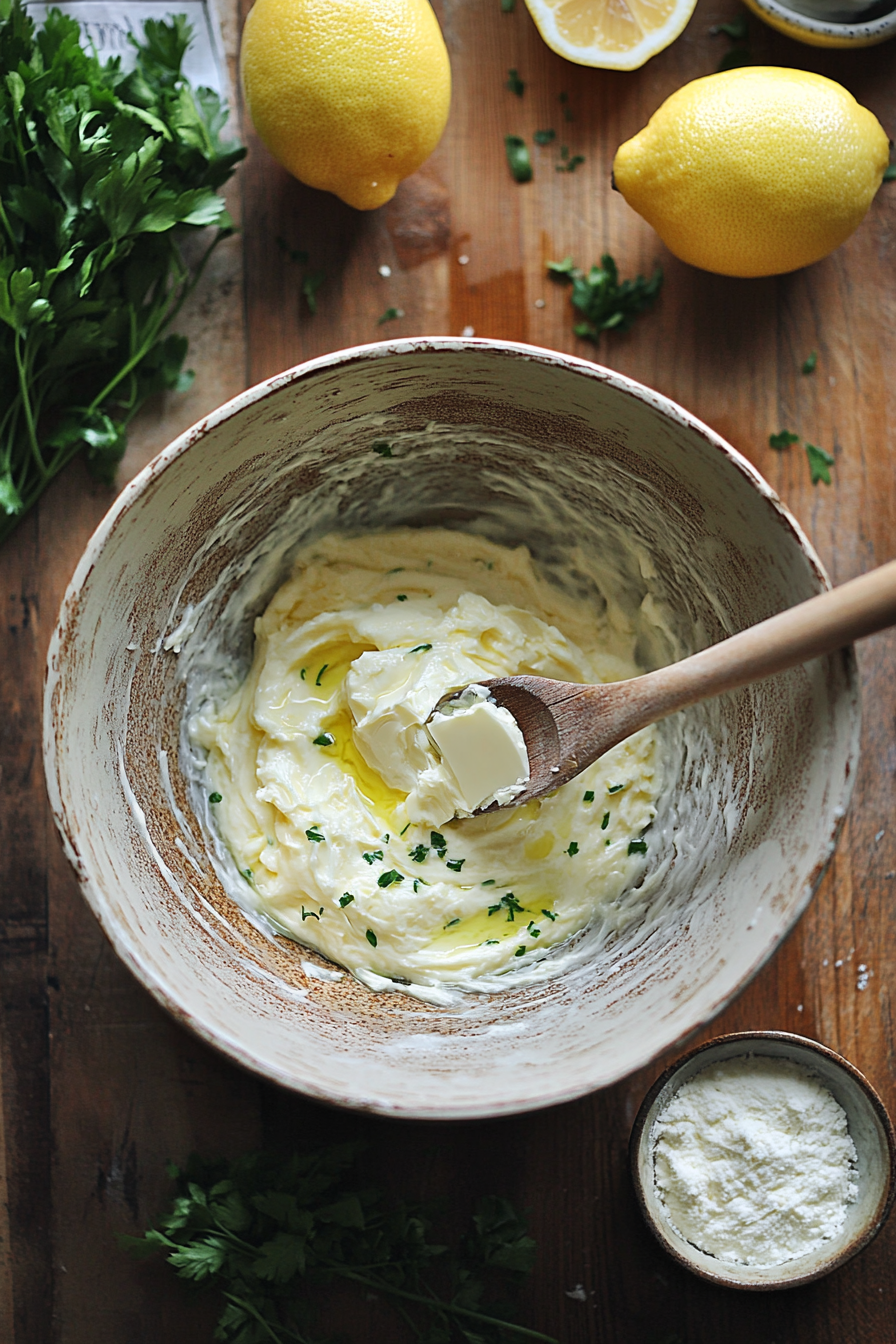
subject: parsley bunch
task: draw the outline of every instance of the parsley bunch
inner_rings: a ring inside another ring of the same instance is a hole
[[[181,1278],[220,1290],[226,1302],[213,1337],[228,1344],[328,1344],[314,1329],[313,1290],[348,1281],[389,1299],[419,1344],[497,1344],[524,1339],[558,1344],[549,1337],[511,1322],[512,1303],[495,1297],[495,1291],[517,1288],[531,1269],[535,1248],[523,1221],[507,1201],[491,1196],[480,1201],[471,1229],[455,1255],[427,1240],[431,1224],[422,1209],[385,1201],[382,1191],[370,1185],[360,1162],[361,1145],[345,1144],[297,1154],[286,1160],[258,1152],[228,1163],[191,1158],[183,1170],[170,1169],[180,1191],[169,1214],[143,1238],[121,1238],[126,1247],[143,1256],[161,1251]],[[433,1262],[445,1265],[433,1282]]]
[[[166,333],[216,245],[234,227],[216,190],[229,178],[245,150],[219,139],[227,113],[214,91],[191,88],[180,72],[191,31],[182,15],[169,22],[146,21],[134,71],[124,74],[119,58],[103,62],[79,46],[79,23],[53,9],[38,30],[19,0],[0,0],[0,251],[0,381],[5,393],[0,410],[0,542],[71,457],[84,450],[93,474],[110,484],[125,448],[127,426],[148,395],[166,388],[185,389],[193,376],[182,372],[187,340]],[[181,245],[208,225],[217,228],[210,242],[189,258]]]
[[[653,307],[663,283],[663,272],[659,265],[648,280],[639,274],[634,280],[619,281],[617,264],[611,255],[603,254],[600,267],[593,265],[588,273],[581,272],[570,256],[559,262],[547,262],[547,270],[559,282],[572,284],[571,304],[583,314],[584,320],[574,326],[575,335],[597,343],[603,331],[625,332],[630,328],[635,318]]]

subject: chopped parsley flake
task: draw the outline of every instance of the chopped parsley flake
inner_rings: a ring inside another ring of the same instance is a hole
[[[502,13],[513,13],[515,6],[515,0],[501,0],[501,9]]]
[[[488,907],[488,916],[503,910],[507,911],[507,922],[515,922],[515,913],[523,913],[523,907],[516,899],[512,892],[508,892],[499,902],[492,906]]]
[[[400,837],[403,837],[408,829],[409,829],[412,823],[408,822],[404,828],[399,833]]]
[[[514,135],[506,135],[504,138],[506,159],[514,180],[519,183],[529,182],[533,176],[532,165],[527,146],[521,137]]]
[[[585,162],[585,157],[580,154],[569,157],[569,150],[567,146],[561,146],[561,163],[554,166],[557,172],[566,172],[570,173],[575,172],[578,166]]]
[[[371,445],[372,451],[385,458],[393,458],[392,445],[385,441],[376,441]],[[399,572],[399,569],[387,571],[388,573]]]
[[[240,870],[240,874],[247,882],[252,883],[254,882],[253,873],[250,867],[244,870]]]
[[[428,885],[430,884],[423,879],[415,878],[413,881],[413,888],[415,895],[418,891],[420,885]]]
[[[222,802],[222,796],[219,792],[215,791],[210,794],[208,800],[210,804],[216,804]]]
[[[454,859],[446,861],[446,866],[450,869],[456,872],[460,872],[466,860],[464,859]]]
[[[615,784],[607,787],[607,793],[611,795],[616,793],[625,788],[625,784]]]
[[[307,839],[312,842],[317,843],[323,842],[325,838],[321,832],[318,825],[315,825],[305,831]]]
[[[313,740],[313,744],[318,746],[325,747],[333,745],[335,742],[335,738],[331,733],[323,732],[318,737]]]
[[[369,852],[364,852],[361,857],[370,865],[377,861],[382,861],[384,856],[382,849]]]
[[[606,830],[608,826],[610,818],[610,813],[606,812],[603,816],[600,829]]]
[[[408,652],[413,653],[417,653],[431,650],[433,646],[431,643],[425,643],[414,647]]]
[[[553,922],[558,918],[557,914],[546,909],[542,909],[540,913]]]
[[[647,845],[645,841],[641,840],[633,840],[629,842],[627,853],[630,855],[637,853],[645,854],[647,851]]]
[[[415,862],[420,863],[426,860],[430,848],[421,843],[416,845],[413,849],[409,850],[409,857]]]
[[[398,594],[395,599],[400,602],[404,602],[408,600],[408,594]]]
[[[787,430],[783,430],[776,434],[769,435],[769,444],[774,450],[782,451],[799,440],[799,436]]]
[[[388,844],[390,840],[390,833],[385,833],[382,838],[384,843]]]
[[[448,929],[455,926],[460,923],[460,917],[456,917],[458,918],[453,919],[447,924],[444,927]]]
[[[315,686],[320,687],[322,678],[324,674],[329,666],[329,664],[324,664],[320,669],[315,680]]]
[[[814,444],[806,442],[805,449],[809,465],[811,484],[816,485],[820,481],[831,486],[830,466],[834,465],[835,457]]]
[[[400,572],[404,572],[405,566],[399,566],[386,571],[387,576]],[[379,445],[379,447],[390,447],[387,443],[386,445]],[[378,450],[378,445],[374,445],[374,450]],[[390,456],[391,454],[391,447],[390,449]]]
[[[310,313],[315,314],[317,310],[316,292],[326,280],[326,271],[319,270],[306,275],[303,279],[301,287],[302,294],[305,298]]]
[[[355,900],[354,894],[350,892],[345,892],[342,897],[339,898],[339,905],[343,908]]]
[[[387,322],[403,318],[405,314],[403,309],[396,307],[388,307],[385,311],[377,320],[377,325],[381,325]]]
[[[431,846],[437,854],[439,858],[444,858],[447,848],[447,844],[443,835],[435,831],[431,831]]]
[[[488,879],[479,884],[484,887],[489,886],[493,886],[497,883],[495,879]]]
[[[583,795],[583,802],[587,804],[593,802],[595,795],[593,790],[587,790]]]
[[[817,366],[818,358],[818,354],[814,349],[805,360],[800,368],[803,375],[809,375],[814,372]]]
[[[518,72],[515,68],[508,69],[508,79],[505,85],[506,88],[517,96],[522,98],[525,88],[525,82],[519,77]]]
[[[531,937],[536,938],[540,936],[541,930],[531,920],[527,927],[527,931]]]
[[[306,911],[303,904],[301,910],[301,916],[303,923],[308,917],[315,918],[319,923],[320,916],[323,912],[323,907],[319,907],[319,913],[315,913],[314,911]]]
[[[535,143],[541,146],[545,146],[551,143],[556,138],[556,132],[552,129],[546,129],[544,130],[537,130],[534,132],[533,139]]]
[[[485,941],[483,945],[487,946],[492,945],[498,945],[499,940],[495,939],[490,939]]]
[[[567,849],[563,852],[571,857],[575,855],[579,852],[579,847],[577,842],[571,841]]]
[[[377,938],[375,933],[369,928],[366,932],[366,938],[370,945],[375,948],[377,945]]]
[[[525,946],[519,946],[516,950],[514,954],[517,957],[524,956],[527,950]]]
[[[640,274],[633,279],[620,280],[616,263],[612,255],[604,253],[599,265],[593,265],[587,273],[578,267],[570,255],[559,262],[547,262],[548,273],[556,282],[572,285],[571,300],[573,306],[585,319],[574,324],[573,330],[580,338],[598,342],[603,332],[626,332],[639,316],[653,307],[663,284],[663,269],[658,265],[649,279]]]
[[[306,678],[306,672],[307,668],[303,667],[300,672],[300,677],[303,682]]]
[[[385,872],[380,875],[377,880],[377,885],[382,888],[397,884],[404,880],[403,875],[396,870],[392,869]]]

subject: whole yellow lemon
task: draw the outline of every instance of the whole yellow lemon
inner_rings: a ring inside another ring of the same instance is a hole
[[[669,97],[641,132],[618,149],[613,166],[614,183],[630,205],[652,225],[673,254],[695,266],[724,275],[750,277],[779,274],[803,267],[827,255],[852,233],[864,217],[879,186],[889,158],[889,140],[876,118],[839,84],[816,74],[778,67],[744,67],[694,80]]]
[[[256,0],[247,18],[242,35],[241,74],[245,100],[260,138],[284,167],[304,184],[333,192],[356,209],[374,209],[392,198],[400,181],[415,171],[436,147],[448,118],[451,84],[449,59],[439,26],[428,0]]]

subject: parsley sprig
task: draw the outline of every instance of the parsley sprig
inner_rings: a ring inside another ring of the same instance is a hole
[[[506,1290],[517,1291],[531,1270],[536,1246],[510,1202],[490,1195],[479,1202],[471,1228],[454,1254],[428,1240],[432,1222],[426,1210],[403,1203],[388,1203],[382,1191],[373,1186],[361,1161],[362,1145],[345,1144],[299,1153],[285,1160],[264,1152],[248,1155],[228,1164],[191,1157],[183,1169],[169,1168],[179,1190],[169,1213],[142,1238],[122,1237],[121,1242],[140,1257],[162,1252],[178,1276],[200,1286],[218,1288],[225,1300],[214,1337],[226,1344],[333,1344],[316,1332],[316,1291],[348,1281],[389,1300],[421,1344],[448,1344],[455,1339],[480,1344],[525,1340],[556,1344],[550,1337],[512,1322]],[[437,1260],[446,1268],[434,1284],[431,1269]]]
[[[587,274],[577,267],[571,256],[557,262],[547,262],[548,273],[558,282],[572,284],[571,304],[583,315],[584,321],[574,324],[574,334],[597,343],[602,332],[614,331],[621,333],[629,329],[636,318],[653,307],[663,284],[663,270],[658,264],[649,280],[638,274],[634,280],[628,279],[620,282],[616,262],[610,254],[603,254],[600,266],[593,265]]]
[[[126,75],[118,58],[104,62],[79,46],[79,23],[52,9],[38,31],[19,0],[0,2],[0,160],[0,385],[5,391],[0,408],[0,542],[64,466],[82,451],[94,476],[110,484],[125,449],[128,423],[152,393],[188,387],[193,376],[182,371],[187,339],[166,333],[198,280],[213,248],[234,228],[218,191],[246,150],[220,140],[227,111],[213,91],[192,88],[180,72],[192,31],[183,16],[145,23],[135,69]],[[209,244],[192,260],[181,247],[186,237],[210,226],[216,228]]]

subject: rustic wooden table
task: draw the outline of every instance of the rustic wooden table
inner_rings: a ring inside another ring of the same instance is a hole
[[[825,262],[781,279],[737,282],[696,271],[670,258],[652,232],[608,186],[612,154],[680,84],[713,71],[730,42],[710,27],[736,15],[734,0],[701,0],[683,38],[635,74],[605,73],[567,64],[544,47],[521,0],[508,15],[497,0],[435,0],[452,59],[455,87],[450,124],[438,152],[385,209],[362,215],[289,179],[253,140],[234,192],[245,232],[222,249],[187,320],[198,375],[194,391],[145,415],[124,464],[122,484],[179,430],[243,387],[314,355],[385,336],[463,332],[529,342],[595,358],[672,396],[722,433],[766,475],[807,529],[835,581],[843,581],[896,554],[896,509],[890,429],[895,419],[896,308],[892,285],[896,186],[885,184],[859,232]],[[659,1344],[672,1338],[697,1344],[892,1344],[896,1337],[896,1218],[863,1255],[821,1283],[784,1293],[740,1294],[711,1287],[676,1267],[656,1246],[640,1221],[629,1183],[625,1145],[639,1100],[666,1060],[577,1103],[516,1119],[446,1126],[381,1120],[329,1110],[260,1082],[203,1046],[168,1018],[120,965],[83,903],[48,816],[40,754],[41,689],[46,646],[66,581],[111,498],[75,464],[0,552],[4,622],[0,730],[0,1339],[11,1344],[193,1344],[211,1337],[210,1305],[185,1293],[165,1266],[134,1263],[118,1250],[113,1233],[142,1230],[163,1207],[169,1191],[163,1164],[194,1149],[232,1154],[262,1142],[302,1144],[334,1136],[363,1136],[389,1181],[420,1197],[447,1192],[465,1210],[479,1191],[498,1190],[528,1209],[541,1251],[527,1310],[528,1323],[571,1344]],[[807,1034],[839,1050],[865,1071],[896,1115],[896,1036],[892,988],[896,974],[896,635],[879,636],[860,648],[865,722],[859,778],[839,849],[807,914],[773,960],[707,1033],[775,1027]],[[659,306],[628,334],[591,347],[574,338],[568,292],[546,280],[545,261],[569,255],[588,266],[608,250],[628,275],[662,262],[667,277]],[[841,81],[892,130],[896,127],[893,46],[842,55],[791,43],[751,18],[749,46],[764,62],[819,71]],[[811,485],[803,451],[773,452],[767,437],[786,426],[836,454],[832,486]],[[534,151],[535,181],[517,186],[504,164],[503,136],[555,127],[556,143]],[[346,1308],[358,1342],[397,1344],[391,1318],[363,1300]],[[313,316],[300,294],[304,274],[326,272]],[[573,174],[554,171],[561,142],[585,159]],[[226,44],[235,51],[240,18],[225,14]],[[511,66],[526,83],[522,98],[504,87]],[[278,239],[309,254],[307,268],[289,259]],[[817,349],[817,371],[803,376],[801,362]],[[378,326],[389,307],[405,315]]]

